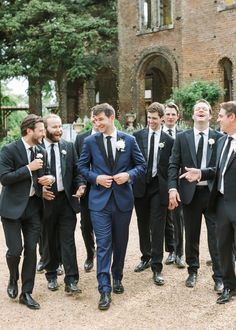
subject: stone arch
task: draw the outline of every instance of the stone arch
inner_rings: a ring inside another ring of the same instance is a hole
[[[225,58],[220,59],[218,63],[219,67],[220,78],[220,82],[223,89],[224,88],[226,92],[224,96],[224,101],[226,102],[232,100],[233,100],[233,64],[231,60],[227,57],[223,57]]]
[[[137,122],[144,124],[146,120],[145,109],[148,103],[156,101],[161,102],[165,102],[165,100],[169,98],[173,87],[177,87],[179,83],[179,77],[177,61],[171,52],[167,48],[161,47],[154,47],[156,48],[147,49],[142,52],[137,59],[133,69],[132,80],[132,111],[137,114]],[[152,76],[152,96],[151,94],[150,102],[146,102],[145,97],[145,82],[148,75]]]

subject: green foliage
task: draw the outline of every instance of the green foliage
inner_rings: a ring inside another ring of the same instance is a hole
[[[81,0],[56,0],[52,1],[42,0],[21,0],[19,1],[4,1],[1,6],[0,21],[0,79],[3,79],[14,76],[29,76],[42,79],[43,76],[54,78],[62,72],[66,72],[69,80],[73,80],[76,78],[88,78],[94,75],[97,69],[104,65],[104,58],[110,58],[103,55],[110,55],[117,44],[116,0],[101,1]]]
[[[16,112],[12,112],[8,118],[8,129],[7,136],[0,141],[0,148],[2,148],[2,146],[6,144],[16,140],[17,139],[21,136],[20,127],[21,123],[23,119],[27,114],[25,111],[14,111]]]
[[[192,109],[197,100],[202,99],[206,100],[213,106],[218,102],[220,97],[224,95],[224,91],[217,82],[211,81],[213,82],[203,81],[195,81],[191,83],[182,87],[173,89],[172,95],[170,97],[172,101],[179,105],[182,111],[184,119],[187,120],[191,118],[192,114]]]

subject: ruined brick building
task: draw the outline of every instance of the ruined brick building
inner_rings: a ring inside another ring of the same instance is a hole
[[[121,113],[133,112],[137,114],[137,121],[145,123],[145,106],[154,101],[164,102],[169,97],[173,87],[177,87],[198,79],[218,81],[226,91],[225,100],[231,100],[236,97],[236,83],[234,73],[236,66],[236,0],[130,0],[118,0],[119,34],[119,109]]]

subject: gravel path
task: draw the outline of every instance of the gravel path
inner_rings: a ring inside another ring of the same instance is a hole
[[[86,329],[90,330],[103,329],[147,330],[166,329],[236,329],[236,299],[227,305],[219,305],[215,303],[217,296],[213,290],[214,283],[211,277],[211,268],[205,265],[209,257],[206,242],[206,229],[204,224],[202,230],[201,255],[201,266],[197,285],[194,289],[186,288],[184,284],[187,274],[186,269],[177,269],[174,265],[164,266],[163,273],[166,283],[163,287],[157,287],[152,283],[152,272],[148,269],[141,273],[135,273],[133,269],[139,261],[140,255],[138,245],[138,238],[135,213],[132,219],[130,230],[130,235],[123,281],[126,292],[122,295],[113,295],[110,310],[101,312],[97,308],[99,296],[97,290],[96,275],[95,270],[88,274],[83,271],[83,265],[85,253],[79,226],[77,226],[76,236],[78,260],[80,268],[80,286],[83,292],[78,297],[68,296],[64,293],[63,276],[57,278],[61,288],[55,292],[50,292],[47,288],[44,274],[37,274],[33,297],[40,303],[42,309],[35,311],[30,310],[16,301],[10,301],[6,293],[6,288],[8,280],[8,273],[5,262],[5,243],[2,229],[0,224],[0,329],[33,329],[53,330],[68,329]]]

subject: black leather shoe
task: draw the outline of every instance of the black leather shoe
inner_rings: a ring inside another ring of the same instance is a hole
[[[98,308],[101,310],[108,310],[110,306],[111,298],[111,297],[110,293],[106,292],[105,293],[101,293],[100,299],[99,301]]]
[[[21,293],[21,294],[19,298],[19,302],[22,304],[26,305],[28,308],[33,309],[40,309],[40,305],[32,298],[31,294],[27,293]]]
[[[165,262],[166,265],[169,265],[174,263],[176,258],[175,252],[170,252]]]
[[[10,279],[8,284],[7,291],[8,295],[11,299],[15,299],[17,297],[18,293],[18,285],[16,280],[12,279]]]
[[[175,263],[178,268],[185,268],[185,263],[183,259],[183,256],[179,257],[180,256],[176,256]]]
[[[78,289],[77,282],[71,282],[73,283],[66,284],[65,287],[65,292],[69,293],[70,294],[82,293],[82,291],[79,287]]]
[[[94,266],[93,259],[86,258],[88,259],[85,260],[84,267],[85,272],[90,272],[92,270]]]
[[[57,279],[51,279],[49,280],[48,281],[48,289],[52,291],[55,291],[59,289],[58,282],[57,284]]]
[[[156,272],[154,272],[153,275],[153,280],[156,285],[160,286],[164,285],[165,282],[161,274],[162,273]]]
[[[141,272],[150,267],[150,261],[142,261],[135,267],[134,272]]]
[[[196,273],[193,273],[189,274],[189,275],[185,283],[186,287],[190,287],[192,288],[196,285],[197,279],[197,275]]]
[[[223,280],[216,280],[215,282],[214,289],[218,294],[222,294],[223,293],[224,285],[222,281]]]
[[[232,299],[233,293],[230,289],[224,288],[223,292],[222,293],[219,297],[216,302],[218,304],[224,304],[231,301]]]
[[[124,292],[124,288],[122,284],[121,280],[113,280],[113,292],[117,294],[122,294]]]
[[[38,273],[43,273],[44,271],[44,265],[43,261],[39,261],[37,265],[37,268],[36,269]]]
[[[60,276],[64,274],[63,268],[64,267],[60,264],[58,268],[57,269],[57,275]]]

